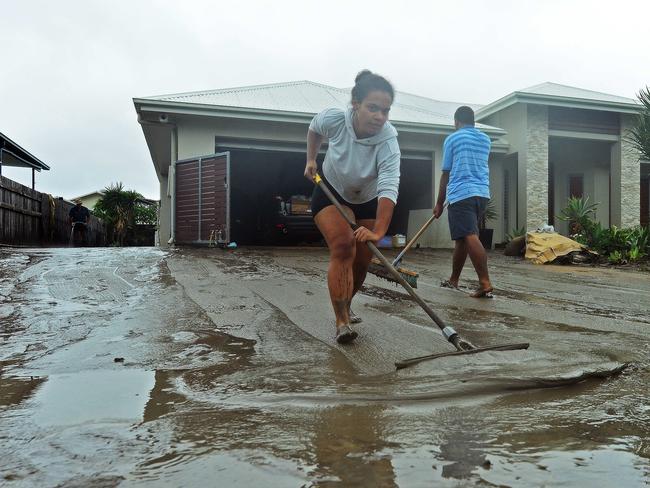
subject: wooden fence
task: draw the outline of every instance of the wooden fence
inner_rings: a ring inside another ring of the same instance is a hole
[[[60,198],[54,198],[48,194],[38,192],[0,175],[0,244],[19,245],[42,245],[46,246],[55,245],[68,245],[70,237],[70,227],[68,216],[72,204]],[[106,228],[102,221],[91,215],[87,231],[86,239],[87,245],[96,246],[106,245]]]

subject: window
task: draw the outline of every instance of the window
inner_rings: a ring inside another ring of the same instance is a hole
[[[569,175],[569,197],[582,198],[584,193],[584,178],[582,174],[578,175]]]

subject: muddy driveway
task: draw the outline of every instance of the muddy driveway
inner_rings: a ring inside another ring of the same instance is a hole
[[[333,343],[333,316],[328,303],[325,281],[326,251],[317,248],[214,250],[129,249],[0,250],[0,484],[11,486],[396,486],[641,486],[650,482],[650,297],[650,275],[641,272],[584,267],[532,266],[518,260],[492,254],[491,266],[497,297],[493,300],[472,300],[465,293],[437,287],[449,268],[449,251],[415,251],[406,264],[420,272],[419,292],[438,313],[473,343],[531,342],[529,351],[499,352],[433,361],[395,372],[394,361],[450,349],[428,318],[407,295],[391,284],[371,277],[353,307],[363,319],[357,344],[343,348]]]

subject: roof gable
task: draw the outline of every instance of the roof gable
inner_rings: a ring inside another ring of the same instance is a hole
[[[477,121],[517,103],[525,103],[586,109],[627,113],[636,113],[643,107],[635,100],[630,98],[548,82],[537,85],[513,92],[498,100],[480,108],[477,112]]]
[[[518,91],[520,93],[525,93],[543,95],[555,97],[575,98],[600,102],[611,102],[629,104],[637,104],[636,100],[630,98],[574,87],[550,82],[546,82]]]

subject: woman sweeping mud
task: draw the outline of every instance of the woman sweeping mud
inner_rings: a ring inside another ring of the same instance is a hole
[[[325,239],[330,251],[330,260],[328,272],[328,287],[336,319],[336,340],[340,343],[352,342],[358,335],[349,325],[362,321],[350,309],[352,299],[364,282],[372,255],[365,242],[381,240],[388,228],[397,199],[400,173],[400,152],[395,128],[388,122],[388,115],[394,99],[394,89],[386,79],[365,69],[357,75],[352,92],[351,108],[344,110],[337,108],[327,109],[315,116],[310,125],[307,140],[307,161],[304,174],[311,181],[318,170],[316,159],[321,144],[326,137],[329,141],[322,169],[324,181],[350,216],[360,227],[354,232],[319,187],[315,186],[311,204],[315,222]]]

